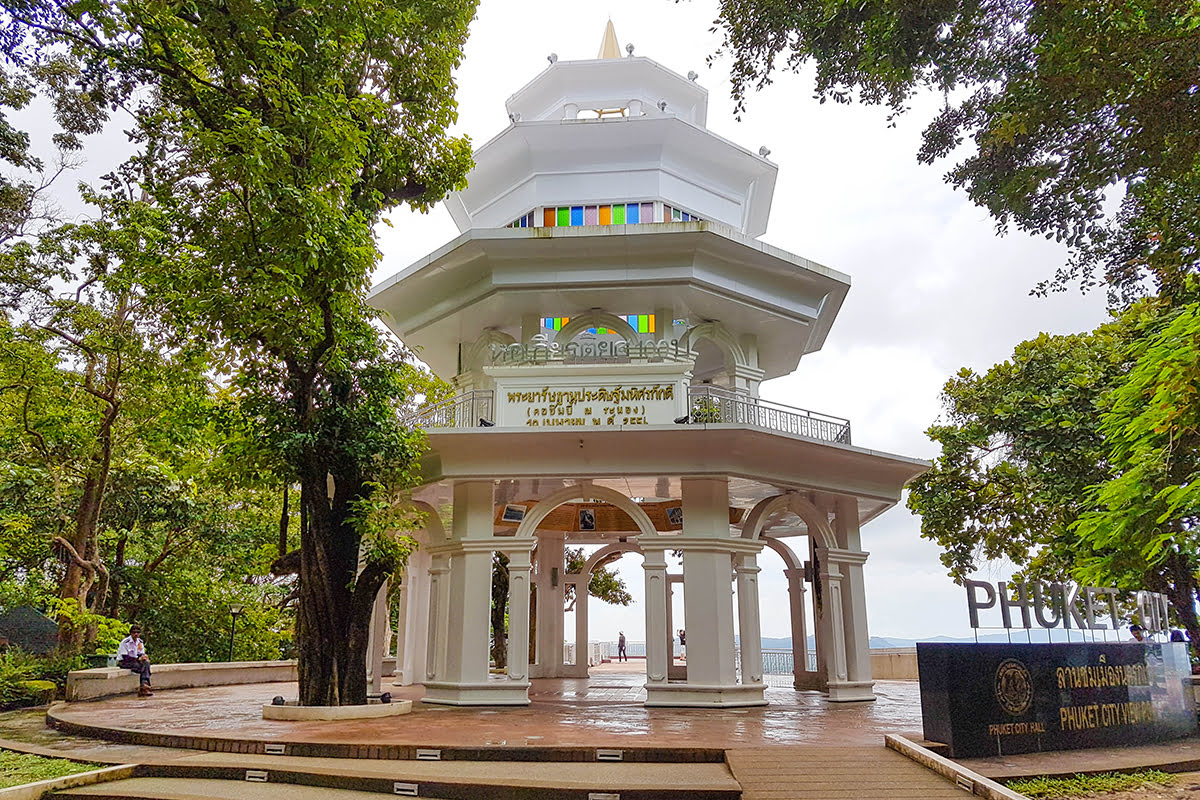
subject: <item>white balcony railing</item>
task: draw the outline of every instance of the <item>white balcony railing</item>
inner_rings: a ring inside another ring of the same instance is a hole
[[[845,419],[780,404],[710,385],[695,385],[689,388],[689,414],[686,421],[691,424],[730,424],[743,425],[802,436],[823,441],[845,444],[850,444],[850,422]]]

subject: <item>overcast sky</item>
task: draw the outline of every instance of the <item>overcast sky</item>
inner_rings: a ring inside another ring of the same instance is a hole
[[[694,69],[709,92],[708,125],[714,132],[754,151],[765,145],[780,169],[766,242],[851,275],[853,286],[823,350],[806,357],[793,375],[766,383],[761,392],[769,399],[851,419],[856,446],[929,459],[937,453],[923,432],[939,415],[939,391],[946,378],[965,365],[980,371],[1007,357],[1017,343],[1043,332],[1064,333],[1088,330],[1104,320],[1103,296],[1073,292],[1044,299],[1029,297],[1029,289],[1064,262],[1064,250],[1053,243],[1012,233],[1000,238],[986,214],[942,181],[949,163],[930,167],[915,162],[921,129],[941,101],[939,97],[917,98],[912,112],[888,129],[885,109],[813,101],[811,74],[778,73],[772,86],[751,98],[742,122],[733,118],[726,59],[705,66],[719,39],[709,31],[717,6],[708,0],[611,0],[606,5],[533,3],[526,0],[482,0],[459,75],[460,128],[479,147],[508,125],[503,101],[543,70],[552,51],[565,60],[595,58],[607,18],[611,16],[620,42],[682,74]],[[901,505],[863,528],[871,634],[910,638],[938,635],[969,636],[964,594],[945,577],[936,546],[919,538],[919,522]],[[425,216],[397,210],[379,232],[383,257],[375,278],[382,281],[453,238],[458,232],[442,207]],[[643,638],[641,559],[627,555],[618,564],[636,600],[627,610],[591,605],[592,639],[614,639],[620,628],[634,641]],[[762,630],[766,637],[789,636],[786,589],[778,557],[766,550],[761,558]],[[67,180],[93,181],[127,153],[124,138],[117,125],[89,143],[85,167]],[[16,119],[45,145],[45,108],[37,105]],[[71,214],[84,212],[67,184],[61,185],[61,204]],[[982,573],[993,580],[1005,576],[1005,565],[992,565]]]
[[[940,102],[940,97],[917,98],[913,112],[888,129],[885,109],[815,102],[811,74],[778,74],[772,87],[752,97],[741,122],[734,120],[726,59],[705,66],[720,41],[709,29],[716,14],[715,1],[615,0],[602,4],[539,4],[515,0],[482,0],[459,76],[460,129],[479,147],[508,125],[503,101],[547,67],[546,55],[554,51],[563,60],[595,58],[607,18],[613,19],[619,42],[683,75],[694,69],[709,92],[708,128],[752,151],[765,144],[780,169],[766,242],[851,275],[853,287],[823,350],[804,359],[795,374],[764,384],[762,394],[770,399],[851,419],[856,446],[931,459],[937,451],[922,433],[940,414],[939,393],[945,379],[964,365],[981,370],[1008,356],[1016,344],[1041,332],[1064,333],[1090,329],[1104,320],[1103,296],[1072,293],[1044,299],[1029,297],[1029,288],[1064,262],[1064,250],[1053,243],[1016,234],[998,237],[988,216],[942,180],[949,163],[931,167],[915,161],[921,130]],[[969,636],[964,591],[951,583],[938,560],[938,547],[919,538],[919,520],[899,506],[863,528],[864,547],[871,552],[866,571],[871,634],[913,638],[937,635]],[[383,280],[457,235],[457,230],[443,208],[425,216],[394,212],[393,229],[380,229],[384,258],[375,278]],[[614,639],[619,628],[636,641],[644,636],[641,559],[628,554],[618,564],[636,600],[627,610],[590,606],[591,638]],[[788,637],[787,596],[779,558],[767,550],[761,557],[762,629],[766,637]],[[983,571],[993,580],[1006,574],[1002,564]]]

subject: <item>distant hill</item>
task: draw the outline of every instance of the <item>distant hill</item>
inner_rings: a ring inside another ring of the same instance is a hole
[[[1014,630],[1010,633],[989,633],[968,637],[935,636],[921,639],[894,637],[870,636],[869,645],[871,649],[905,648],[914,647],[917,642],[948,643],[1004,643],[1045,642],[1049,641],[1060,642],[1068,641],[1067,633],[1060,629],[1049,631],[1045,629],[1033,629],[1027,632],[1023,630]],[[763,650],[791,650],[793,640],[789,637],[783,638],[763,637],[761,641]],[[1124,641],[1127,637],[1124,631],[1097,632],[1096,641],[1104,641],[1106,633],[1109,641]],[[1084,638],[1079,631],[1070,631],[1070,641],[1079,642]],[[815,639],[811,634],[808,638],[808,646],[810,650],[815,648]],[[1088,640],[1093,639],[1089,633]]]

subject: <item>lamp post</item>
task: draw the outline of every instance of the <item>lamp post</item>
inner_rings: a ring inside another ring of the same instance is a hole
[[[243,604],[230,604],[229,609],[231,617],[231,625],[229,643],[229,657],[228,659],[231,663],[234,659],[234,638],[236,627],[236,622],[239,615],[243,612],[244,608]]]

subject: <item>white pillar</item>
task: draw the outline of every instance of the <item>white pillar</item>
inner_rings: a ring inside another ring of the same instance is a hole
[[[788,583],[789,601],[791,617],[791,632],[794,667],[793,672],[795,689],[825,688],[814,686],[807,665],[807,633],[806,628],[804,574],[802,569],[789,569],[783,571]]]
[[[392,684],[399,686],[408,685],[403,682],[406,669],[406,662],[411,657],[412,647],[407,640],[409,626],[408,622],[410,587],[410,579],[407,567],[400,579],[397,589],[397,613],[394,634],[396,638],[396,658]]]
[[[380,694],[382,686],[383,660],[386,654],[388,630],[389,625],[387,600],[389,584],[386,580],[378,591],[373,606],[368,635],[368,693]]]
[[[647,684],[647,705],[710,707],[765,705],[762,683],[739,685],[736,674],[733,599],[732,555],[755,554],[763,547],[762,542],[731,538],[730,530],[727,481],[722,478],[686,478],[681,481],[684,529],[680,537],[671,537],[671,547],[683,552],[684,622],[675,624],[687,631],[687,668],[685,681],[663,685]],[[761,677],[761,653],[758,670]]]
[[[669,633],[667,618],[667,570],[664,549],[645,549],[643,566],[645,575],[645,612],[647,689],[652,685],[665,685],[667,681],[669,656],[667,644]]]
[[[449,558],[444,553],[433,557],[429,571],[430,579],[430,597],[426,666],[423,684],[435,680],[442,680],[446,672],[446,645],[449,629]]]
[[[565,564],[565,546],[564,535],[560,532],[540,532],[538,536],[537,557],[538,587],[536,599],[537,607],[537,653],[538,667],[534,677],[562,677],[564,673],[563,655],[565,634],[564,626]]]
[[[751,554],[736,557],[737,590],[742,684],[762,684],[763,669],[761,643],[760,611],[757,575],[761,571],[756,562],[756,556]]]
[[[509,551],[509,598],[508,615],[509,625],[508,648],[508,675],[511,681],[528,684],[529,672],[529,638],[530,574],[531,570],[530,555],[527,550]]]
[[[589,596],[588,591],[589,575],[584,574],[572,579],[575,589],[575,643],[576,657],[573,671],[574,677],[587,677],[589,665],[589,627],[588,614]]]
[[[439,602],[445,595],[447,627],[444,638],[439,634],[439,650],[445,653],[443,674],[425,682],[426,692],[422,702],[455,705],[528,705],[528,684],[502,680],[492,681],[489,676],[489,649],[491,586],[493,553],[498,544],[493,535],[493,485],[491,481],[461,481],[453,486],[453,524],[450,542],[432,549],[433,553],[448,558],[449,574],[440,578],[446,589],[439,588]],[[512,544],[507,538],[502,544]]]

